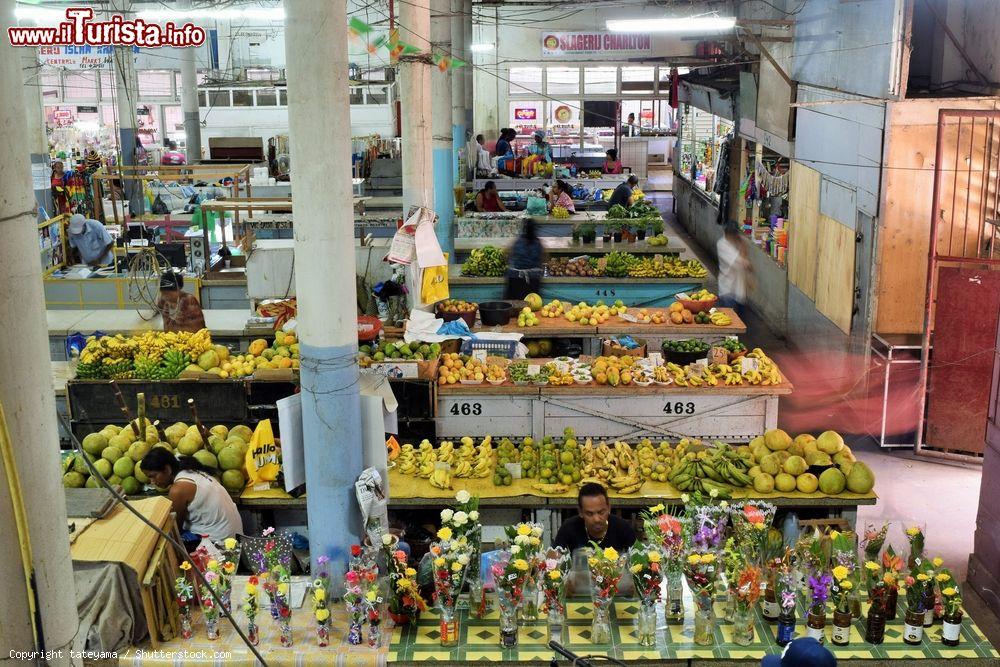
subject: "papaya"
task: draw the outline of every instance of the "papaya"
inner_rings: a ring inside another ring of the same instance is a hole
[[[260,356],[263,351],[268,347],[267,341],[263,339],[256,339],[250,343],[248,350],[249,353],[255,356]]]

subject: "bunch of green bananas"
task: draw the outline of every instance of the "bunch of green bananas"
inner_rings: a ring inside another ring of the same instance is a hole
[[[734,488],[751,487],[752,481],[748,474],[750,463],[741,453],[723,443],[716,443],[713,447],[697,452],[689,452],[676,462],[668,475],[668,480],[680,491],[697,491],[708,493],[714,489],[718,494],[728,494]]]
[[[496,277],[504,276],[507,266],[507,259],[502,249],[487,245],[480,249],[474,249],[462,267],[462,276]]]
[[[604,274],[610,277],[621,278],[627,276],[632,268],[638,261],[634,255],[626,252],[613,251],[604,257]]]

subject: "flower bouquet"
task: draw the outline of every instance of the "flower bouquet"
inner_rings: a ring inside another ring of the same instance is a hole
[[[247,618],[247,637],[250,643],[255,646],[259,644],[259,638],[258,627],[256,623],[256,616],[259,609],[258,592],[259,578],[255,575],[248,577],[248,582],[245,589],[245,596],[243,608]]]
[[[923,634],[923,621],[924,611],[923,607],[924,593],[924,583],[929,577],[926,573],[920,572],[915,576],[911,573],[904,578],[903,583],[906,600],[906,610],[904,620],[904,628],[903,639],[906,644],[918,645],[922,642]]]
[[[227,612],[231,611],[232,578],[237,570],[241,551],[239,542],[234,538],[230,537],[220,542],[213,543],[218,551],[217,559],[219,578],[216,590],[222,601],[223,606]],[[209,561],[210,568],[213,561]]]
[[[317,626],[316,627],[318,646],[323,647],[328,646],[331,622],[330,613],[327,602],[327,593],[330,587],[330,579],[328,567],[329,558],[325,556],[318,556],[317,561],[317,575],[313,582],[313,608]]]
[[[912,570],[916,569],[922,560],[924,555],[925,539],[923,528],[919,525],[912,525],[905,530],[906,537],[909,543],[910,550],[907,563],[908,570]]]
[[[832,578],[831,593],[834,608],[833,627],[831,639],[834,644],[842,646],[848,645],[850,640],[850,630],[853,617],[851,606],[852,595],[856,589],[853,578],[853,570],[845,564],[837,564],[831,571]]]
[[[210,588],[215,589],[218,595],[219,574],[216,569],[209,569],[204,573],[205,583],[201,588],[200,596],[201,598],[201,606],[206,628],[206,632],[208,640],[215,640],[219,638],[218,628],[218,624],[220,612],[217,604],[212,595]],[[214,560],[209,563],[215,563]]]
[[[721,556],[726,585],[726,603],[724,607],[724,618],[732,621],[736,603],[736,590],[738,582],[739,574],[750,561],[744,552],[737,544],[735,537],[729,537],[726,541]]]
[[[844,532],[832,531],[831,535],[831,566],[835,572],[844,572],[836,568],[845,568],[846,576],[841,580],[850,580],[850,586],[839,586],[836,574],[834,576],[834,584],[840,589],[845,590],[848,603],[848,612],[854,618],[861,618],[861,604],[859,593],[861,586],[857,556],[856,539],[856,534],[852,532]],[[835,613],[835,627],[837,627],[836,611]]]
[[[381,642],[382,633],[381,629],[382,609],[383,598],[381,592],[378,577],[368,580],[367,587],[364,598],[364,607],[368,622],[368,638],[367,643],[370,648],[377,648]]]
[[[364,586],[363,575],[354,569],[348,569],[345,573],[345,590],[343,598],[349,616],[349,628],[347,640],[349,644],[358,645],[362,644],[362,629],[364,617]]]
[[[667,514],[663,503],[649,508],[643,516],[644,531],[650,544],[657,545],[665,558],[665,575],[667,579],[667,595],[665,607],[665,615],[668,620],[675,620],[683,618],[683,590],[682,579],[684,555],[684,533],[683,520]]]
[[[291,623],[291,611],[289,598],[290,586],[288,568],[280,566],[270,573],[269,579],[273,584],[272,605],[276,606],[280,629],[280,644],[284,647],[290,647],[293,642]]]
[[[941,588],[941,593],[943,608],[943,618],[942,643],[948,646],[958,646],[960,642],[963,613],[961,591],[950,570],[944,569],[936,577]]]
[[[549,551],[542,565],[539,573],[542,591],[542,611],[546,614],[550,641],[560,641],[562,629],[566,618],[566,582],[572,566],[571,554],[564,547],[555,547]]]
[[[755,606],[761,594],[761,569],[753,564],[747,563],[735,574],[733,622],[733,642],[739,645],[748,646],[753,642],[754,634]]]
[[[810,600],[807,619],[807,636],[815,638],[818,642],[823,642],[825,636],[824,632],[826,620],[826,603],[829,599],[831,586],[834,578],[827,572],[815,572],[807,578],[810,591]]]
[[[892,546],[890,544],[882,555],[883,581],[886,586],[885,609],[887,620],[893,620],[897,617],[898,605],[899,573],[903,570],[904,563],[901,557],[897,556]]]
[[[615,549],[610,547],[601,549],[595,542],[591,542],[592,552],[587,559],[590,572],[593,591],[594,613],[591,629],[591,642],[595,644],[608,644],[611,640],[610,606],[615,595],[622,575],[626,556],[618,553]]]
[[[717,559],[715,553],[694,551],[687,556],[684,567],[684,573],[692,593],[696,605],[694,635],[694,642],[699,645],[708,646],[714,643],[715,620],[713,603],[717,576]]]
[[[530,564],[524,557],[512,555],[509,551],[501,551],[496,559],[492,562],[491,569],[500,609],[500,645],[505,648],[515,648],[518,644],[518,634],[517,611],[521,604],[524,593],[525,584],[529,576]]]
[[[458,645],[458,622],[455,612],[457,602],[471,558],[467,543],[460,543],[451,539],[453,534],[449,528],[443,527],[436,533],[440,541],[431,545],[430,550],[433,557],[432,564],[435,604],[440,614],[440,642],[442,647],[452,647]]]
[[[761,500],[747,500],[731,507],[729,519],[732,526],[736,543],[745,553],[748,561],[758,566],[762,566],[765,561],[769,530],[775,514],[776,509],[774,505]]]
[[[780,609],[778,620],[776,636],[776,643],[781,646],[787,645],[792,639],[794,635],[797,594],[799,587],[799,575],[795,568],[793,552],[787,548],[784,557],[780,559],[775,569],[776,573],[775,577],[777,598]]]
[[[184,573],[175,579],[175,596],[179,607],[181,630],[181,636],[185,639],[193,638],[192,613],[191,609],[194,596],[194,590],[192,585],[187,579],[186,574],[192,567],[189,561],[185,560],[178,565]]]
[[[405,625],[415,621],[419,614],[427,609],[427,604],[420,593],[416,578],[417,574],[416,570],[408,565],[405,551],[395,551],[389,563],[389,614],[394,623],[398,626]]]
[[[519,610],[519,622],[526,623],[537,621],[539,616],[539,575],[542,559],[542,548],[541,539],[543,532],[542,525],[535,523],[526,522],[504,528],[512,556],[525,559],[529,564],[530,568]]]
[[[456,504],[454,508],[447,508],[441,511],[441,525],[450,529],[456,541],[464,541],[468,544],[470,552],[470,562],[466,577],[469,588],[469,615],[473,618],[481,618],[487,615],[491,610],[490,598],[484,589],[480,569],[481,547],[481,533],[482,527],[479,521],[479,497],[464,490],[456,492],[455,500]]]
[[[938,557],[924,561],[923,570],[930,578],[925,582],[923,608],[924,606],[924,620],[923,624],[925,628],[932,626],[936,617],[941,616],[943,609],[938,585],[941,581],[945,581],[948,577],[942,577],[944,559]]]
[[[865,641],[871,644],[879,644],[883,642],[887,613],[889,586],[887,582],[887,575],[883,571],[882,565],[873,559],[865,562],[865,575],[869,598],[869,610],[866,625],[866,632]]]
[[[290,547],[287,536],[283,535],[276,536],[274,527],[267,527],[262,534],[267,539],[262,550],[256,554],[258,574],[263,578],[263,588],[268,597],[270,613],[273,619],[281,624],[282,620],[280,613],[281,607],[275,597],[278,584],[288,580],[291,556]]]
[[[655,646],[656,624],[656,606],[661,596],[661,585],[663,581],[663,556],[657,547],[648,547],[638,544],[631,548],[628,554],[629,567],[636,592],[640,599],[641,603],[637,620],[637,631],[638,643],[642,646]]]
[[[888,522],[883,522],[880,527],[873,523],[866,523],[864,531],[864,538],[862,542],[866,561],[871,561],[878,562],[886,539],[889,526]]]

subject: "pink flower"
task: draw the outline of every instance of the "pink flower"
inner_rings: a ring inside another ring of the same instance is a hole
[[[657,519],[658,526],[663,534],[679,534],[681,530],[680,522],[672,516],[666,515],[659,515]]]
[[[357,557],[361,555],[361,549],[360,545],[356,544],[355,544],[351,546],[351,554],[353,557]]]
[[[205,582],[212,583],[218,579],[218,574],[214,571],[209,571],[204,574]]]
[[[321,566],[324,565],[329,562],[329,557],[325,556],[326,555],[322,555],[318,557],[317,558],[317,565]]]
[[[401,550],[397,550],[394,554],[395,559],[401,563],[405,563],[407,559],[406,553]]]
[[[549,571],[555,570],[558,566],[558,561],[554,559],[547,559],[545,562],[545,569]]]
[[[345,575],[345,580],[350,584],[355,585],[360,582],[359,576],[357,572],[353,570],[349,570]]]
[[[274,533],[276,529],[272,526],[265,529],[262,534],[264,536],[268,536]]]

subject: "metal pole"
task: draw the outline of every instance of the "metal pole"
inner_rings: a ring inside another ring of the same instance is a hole
[[[198,164],[202,157],[199,107],[197,89],[197,65],[196,61],[197,49],[193,47],[181,49],[181,97],[185,135],[187,164]],[[186,5],[190,8],[190,0]]]
[[[316,123],[316,118],[349,118],[348,45],[346,0],[327,3],[286,3],[286,50],[289,103],[290,150],[302,168],[292,171],[295,188],[294,266],[299,304],[298,330],[300,339],[302,405],[310,543],[314,569],[317,556],[326,555],[331,559],[333,581],[342,582],[351,544],[357,542],[363,528],[354,494],[354,483],[362,469],[362,443],[357,348],[354,236],[352,224],[333,224],[353,220],[353,191],[351,179],[351,132],[349,123]],[[329,165],[322,170],[313,167],[320,164]]]
[[[452,74],[452,124],[453,150],[455,154],[455,159],[453,163],[455,184],[460,186],[464,179],[460,169],[460,156],[465,143],[466,121],[465,117],[466,103],[466,70],[471,69],[471,62],[467,56],[465,38],[465,24],[469,19],[464,13],[464,0],[451,0],[452,17],[451,22],[451,52],[453,56],[467,62],[465,66]]]
[[[53,204],[49,177],[51,168],[48,145],[44,122],[44,109],[41,91],[40,67],[35,48],[22,48],[20,51],[23,86],[24,113],[27,125],[27,135],[33,179],[35,201],[38,208],[43,209],[52,217],[58,213],[53,210]],[[37,220],[41,220],[41,210],[39,211]]]
[[[432,208],[434,203],[432,150],[431,93],[431,65],[425,54],[430,48],[430,6],[416,2],[406,2],[400,7],[399,34],[400,40],[416,47],[424,52],[415,56],[400,56],[400,80],[402,147],[402,189],[404,216],[413,205]]]
[[[452,256],[452,226],[454,214],[454,165],[452,109],[452,68],[432,72],[432,109],[434,200],[434,208],[438,215],[436,233],[442,251]],[[435,53],[448,54],[452,50],[451,31],[451,0],[430,0],[433,15],[431,19],[431,37]]]
[[[114,58],[121,161],[123,166],[134,166],[136,159],[137,129],[138,80],[134,64],[134,56],[131,47],[114,47]],[[139,180],[127,180],[123,178],[122,183],[126,197],[129,201],[129,213],[131,218],[136,218],[144,212],[143,182]],[[132,0],[114,0],[111,4],[114,13],[130,15],[132,11]]]
[[[40,371],[50,366],[43,290],[39,274],[38,236],[28,154],[32,153],[24,110],[21,55],[4,39],[0,41],[0,106],[0,136],[4,136],[7,159],[0,161],[0,286],[0,336],[11,344],[0,345],[0,394],[13,450],[15,473],[24,492],[22,499],[27,519],[25,527],[30,543],[33,593],[26,585],[21,566],[23,553],[13,519],[12,489],[6,484],[7,464],[0,457],[0,524],[8,529],[0,545],[0,561],[6,565],[0,579],[0,597],[4,606],[4,622],[0,624],[0,644],[4,649],[35,650],[64,650],[64,658],[53,662],[70,664],[68,651],[78,627],[74,579],[66,530],[65,497],[61,482],[55,403],[49,373]],[[0,0],[0,17],[6,26],[16,25],[14,0]],[[33,635],[27,595],[33,595],[37,609],[38,643]]]

